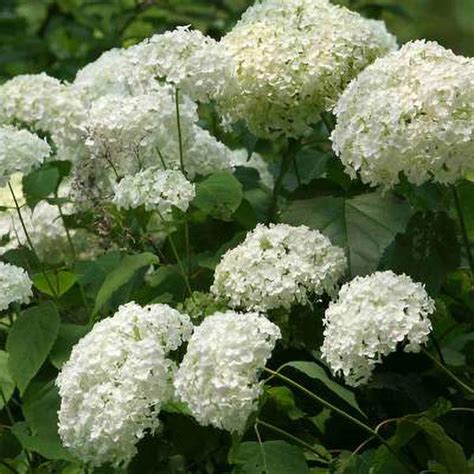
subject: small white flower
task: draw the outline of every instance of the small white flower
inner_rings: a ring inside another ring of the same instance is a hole
[[[33,295],[32,290],[32,283],[25,270],[7,263],[0,262],[0,311],[6,310],[11,303],[28,303],[30,299]]]
[[[248,234],[244,242],[224,255],[215,272],[214,283],[211,290],[215,295],[225,298],[231,307],[265,311],[282,307],[287,308],[296,303],[305,304],[310,296],[334,291],[338,281],[343,275],[347,267],[347,261],[342,249],[332,245],[330,241],[319,232],[304,226],[295,227],[284,224],[265,226],[260,224]]]
[[[242,314],[228,311],[224,313],[216,313],[206,318],[200,326],[196,328],[188,346],[187,352],[175,376],[174,383],[176,394],[183,402],[187,403],[193,415],[201,425],[210,425],[232,432],[243,432],[248,418],[256,409],[258,398],[262,392],[262,384],[258,380],[259,371],[263,369],[277,341],[281,336],[279,328],[264,317],[256,313]]]
[[[174,170],[162,170],[154,168],[149,168],[144,171],[140,172],[135,175],[126,177],[114,186],[115,195],[113,201],[119,208],[129,209],[138,207],[143,205],[146,210],[157,210],[164,217],[171,212],[173,206],[185,212],[188,208],[190,202],[195,198],[195,188],[193,184],[188,181],[180,171]]]
[[[34,134],[26,130],[20,130],[12,126],[4,126],[0,128],[0,186],[5,186],[9,180],[10,176],[18,172],[27,174],[33,169],[40,166],[43,162],[51,153],[51,149],[47,142]]]
[[[116,466],[126,465],[136,453],[135,445],[146,433],[155,431],[159,425],[158,416],[162,404],[173,398],[172,376],[176,365],[167,357],[169,352],[176,350],[191,336],[192,326],[189,317],[166,305],[150,305],[143,308],[133,302],[120,307],[115,315],[100,322],[73,348],[70,359],[63,367],[57,379],[61,401],[59,413],[59,433],[63,443],[81,461],[94,466],[110,463]]]
[[[430,180],[442,183],[452,183],[463,177],[466,172],[474,170],[474,59],[458,56],[433,42],[416,41],[405,45],[398,51],[378,60],[364,71],[348,87],[336,106],[337,125],[332,135],[333,147],[344,165],[347,173],[354,178],[358,175],[364,182],[389,188],[399,182],[399,176],[402,171],[409,181],[418,185]]]
[[[380,272],[364,277],[358,277],[342,287],[337,301],[330,304],[325,314],[324,323],[324,342],[321,348],[322,355],[336,375],[343,375],[347,384],[357,386],[366,383],[370,378],[375,365],[382,362],[383,357],[395,351],[398,345],[403,344],[405,352],[418,352],[422,344],[426,343],[432,327],[429,317],[435,310],[435,303],[428,295],[422,284],[413,282],[411,278],[405,275],[397,275],[390,271]]]
[[[348,83],[362,70],[377,58],[396,48],[395,38],[388,33],[383,22],[365,19],[358,14],[324,0],[266,0],[256,3],[247,10],[232,31],[223,38],[221,42],[234,58],[238,89],[235,94],[227,94],[220,102],[220,108],[226,122],[245,120],[252,132],[259,136],[270,137],[281,135],[299,137],[310,131],[310,125],[318,121],[321,111],[331,109]]]

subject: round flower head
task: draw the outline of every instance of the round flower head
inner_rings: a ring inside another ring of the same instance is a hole
[[[218,296],[225,298],[231,307],[265,311],[282,307],[289,308],[295,303],[305,304],[311,295],[321,295],[325,292],[331,293],[335,289],[337,282],[344,274],[347,266],[346,258],[342,249],[332,245],[329,239],[316,230],[311,230],[305,226],[294,227],[284,224],[278,224],[269,226],[259,225],[248,235],[243,243],[226,253],[216,268],[214,282],[211,291]]]
[[[57,379],[61,401],[59,413],[59,433],[63,443],[81,461],[94,466],[110,463],[116,466],[127,464],[136,452],[135,444],[148,432],[153,432],[159,424],[157,417],[162,404],[170,400],[173,395],[171,380],[175,364],[166,357],[168,353],[175,350],[191,336],[192,328],[189,317],[165,305],[151,305],[143,308],[132,302],[120,307],[115,315],[100,322],[73,348],[70,359],[63,367]]]
[[[71,86],[72,90],[81,97],[85,103],[91,104],[101,97],[109,95],[121,97],[144,94],[150,91],[151,84],[138,83],[135,79],[134,65],[132,62],[133,55],[132,48],[128,49],[123,49],[115,48],[105,52],[94,61],[88,64],[83,68],[77,72],[76,76]]]
[[[61,96],[64,91],[65,87],[60,81],[43,73],[39,74],[27,75],[19,75],[8,81],[0,87],[0,123],[10,123],[21,122],[38,130],[51,131],[51,121],[54,120],[54,112],[59,111],[56,105],[57,97]]]
[[[421,345],[425,343],[432,328],[431,323],[428,317],[435,309],[434,301],[429,297],[422,284],[413,282],[411,278],[405,275],[397,275],[390,271],[378,272],[366,277],[358,277],[342,287],[337,301],[331,303],[325,314],[324,323],[324,341],[320,351],[334,373],[338,375],[343,375],[347,384],[355,386],[367,383],[376,364],[381,363],[383,357],[395,351],[398,344],[403,344],[405,352],[418,352]]]
[[[0,311],[6,310],[11,303],[28,303],[31,296],[33,296],[32,291],[32,283],[26,272],[21,268],[6,263],[0,262]]]
[[[321,111],[331,109],[346,86],[360,71],[377,58],[396,48],[395,38],[388,33],[383,22],[365,19],[358,14],[324,0],[264,0],[249,8],[235,27],[222,41],[223,46],[229,50],[235,61],[237,79],[240,89],[236,94],[222,101],[221,110],[226,121],[246,120],[251,131],[259,136],[268,137],[283,135],[300,137],[310,130],[309,126],[318,120]]]
[[[197,31],[192,31],[187,27],[178,27],[177,29],[154,36],[131,48],[132,54],[132,62],[135,66],[135,70],[142,78],[142,82],[146,82],[147,78],[154,78],[172,84],[194,100],[205,101],[220,96],[234,85],[233,69],[233,61],[229,53],[219,43]]]
[[[175,376],[174,383],[176,394],[182,401],[188,404],[192,414],[201,425],[209,425],[232,432],[243,432],[248,418],[257,407],[257,401],[263,389],[258,381],[258,371],[263,369],[277,341],[281,336],[279,328],[264,317],[256,313],[241,314],[228,311],[224,313],[219,312],[206,318],[200,326],[196,328],[188,346],[187,352]]]
[[[132,176],[127,176],[114,186],[115,195],[113,201],[118,207],[127,209],[134,208],[144,205],[146,210],[156,210],[164,217],[171,212],[173,206],[185,212],[188,208],[195,195],[195,189],[193,184],[188,181],[180,171],[174,170],[162,170],[154,168],[149,168]]]
[[[377,61],[360,74],[348,87],[336,106],[337,125],[332,135],[333,147],[343,163],[348,174],[355,178],[358,173],[364,182],[388,188],[399,182],[399,176],[402,171],[410,182],[418,185],[430,180],[442,183],[452,183],[461,178],[466,171],[474,171],[474,60],[458,56],[433,42],[415,41]]]
[[[11,175],[18,172],[27,174],[33,169],[39,166],[51,153],[51,149],[47,142],[34,134],[26,130],[19,130],[12,126],[0,127],[0,186],[6,185]]]

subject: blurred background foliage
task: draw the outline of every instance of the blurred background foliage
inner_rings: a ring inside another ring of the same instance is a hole
[[[254,0],[0,0],[0,82],[18,74],[45,71],[57,77],[67,79],[73,78],[76,70],[97,57],[102,52],[113,47],[131,45],[151,35],[179,25],[190,25],[218,39]],[[384,19],[402,43],[417,38],[433,39],[461,54],[472,56],[474,52],[474,0],[377,0],[338,0],[338,2],[360,11],[367,16]]]

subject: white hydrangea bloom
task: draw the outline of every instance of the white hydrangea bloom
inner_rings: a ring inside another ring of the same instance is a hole
[[[422,284],[413,282],[411,278],[405,275],[397,275],[390,271],[380,272],[364,277],[358,277],[342,287],[337,301],[331,303],[325,314],[324,323],[324,341],[320,351],[334,373],[338,375],[343,375],[347,384],[357,386],[366,383],[370,378],[375,365],[382,362],[383,357],[395,351],[398,344],[403,343],[405,352],[418,352],[422,344],[426,343],[432,328],[431,322],[428,316],[435,311],[435,304],[425,290]]]
[[[265,226],[260,224],[248,234],[244,242],[226,253],[216,268],[214,280],[211,290],[214,294],[226,299],[231,307],[265,311],[282,307],[287,308],[296,303],[305,304],[311,295],[321,295],[325,292],[332,293],[347,267],[347,261],[342,249],[332,245],[330,241],[318,231],[312,230],[305,226],[294,227],[284,224]]]
[[[93,466],[110,463],[116,466],[127,464],[136,452],[135,444],[147,433],[155,431],[159,424],[157,417],[162,405],[173,397],[172,377],[176,364],[167,358],[168,353],[177,349],[191,336],[192,326],[189,317],[166,305],[150,305],[143,308],[133,302],[120,307],[114,316],[101,321],[73,348],[70,359],[63,367],[57,379],[61,401],[59,413],[59,431],[63,444],[82,461]]]
[[[33,295],[32,290],[32,283],[27,273],[23,269],[7,263],[0,262],[0,311],[6,310],[11,303],[28,303],[30,299]]]
[[[343,163],[348,174],[355,178],[358,173],[364,182],[388,188],[399,182],[399,175],[402,171],[410,182],[418,185],[430,180],[442,183],[452,183],[474,168],[474,60],[458,56],[433,42],[416,41],[405,45],[398,51],[378,60],[364,71],[350,84],[336,106],[337,125],[332,135],[333,147]]]
[[[163,159],[167,168],[178,168],[180,163],[180,144],[174,88],[167,86],[161,86],[156,88],[154,93],[131,97],[106,96],[98,100],[91,109],[89,118],[84,125],[87,136],[86,144],[94,159],[104,158],[115,167],[117,173],[126,175],[135,173],[144,167],[160,165]],[[184,166],[188,176],[193,177],[198,174],[205,175],[213,172],[231,169],[232,152],[223,144],[197,125],[198,117],[196,104],[186,97],[181,95],[179,113]]]
[[[117,167],[124,174],[138,170],[144,165],[159,162],[159,152],[164,156],[179,154],[179,141],[174,92],[171,87],[165,86],[151,94],[129,97],[105,96],[97,100],[91,109],[89,117],[84,126],[87,136],[86,144],[94,158],[105,157]],[[183,98],[180,105],[180,114],[182,133],[186,141],[194,123],[198,120],[196,106],[192,101]]]
[[[187,27],[178,27],[177,29],[153,36],[136,46],[131,48],[131,60],[134,65],[136,73],[142,77],[141,82],[145,83],[150,77],[172,84],[194,100],[205,101],[218,97],[230,90],[234,85],[234,70],[232,57],[225,48],[213,39],[204,35],[198,31],[191,30]]]
[[[115,48],[105,52],[97,59],[78,71],[71,87],[73,91],[81,96],[85,103],[91,104],[101,97],[109,95],[120,97],[145,94],[150,92],[151,87],[150,76],[142,76],[142,82],[139,82],[136,77],[138,71],[134,71],[135,68],[142,68],[143,66],[135,57],[135,48],[123,49]]]
[[[348,83],[371,62],[397,47],[395,38],[388,33],[383,22],[365,19],[358,14],[324,0],[267,0],[257,3],[248,9],[234,28],[222,41],[223,46],[229,50],[236,63],[236,74],[240,89],[232,98],[221,102],[222,112],[226,121],[246,120],[250,129],[258,136],[269,137],[280,135],[299,137],[309,131],[309,126],[317,121],[322,110],[328,110],[333,106]]]
[[[5,186],[9,180],[10,176],[18,172],[26,174],[35,168],[41,165],[45,158],[50,155],[51,149],[47,142],[36,135],[26,130],[20,130],[12,126],[4,126],[0,128],[0,186]]]
[[[0,123],[9,124],[22,123],[35,130],[50,133],[57,148],[63,148],[69,146],[69,156],[74,155],[73,150],[77,143],[77,137],[80,125],[85,116],[83,105],[77,94],[72,94],[67,84],[61,83],[58,79],[51,77],[44,73],[28,75],[19,75],[8,81],[0,87]]]
[[[119,182],[115,184],[114,189],[115,194],[113,200],[117,207],[127,209],[135,208],[144,205],[146,210],[157,210],[164,218],[171,212],[172,207],[176,207],[184,212],[188,209],[190,202],[195,198],[195,188],[193,184],[189,182],[181,172],[176,170],[162,170],[155,168],[149,168],[134,175],[125,177]]]
[[[19,75],[0,86],[0,123],[7,123],[22,122],[36,129],[47,131],[51,130],[51,122],[54,118],[53,111],[57,111],[56,101],[63,93],[65,86],[58,80],[43,73],[38,74],[26,75]]]
[[[256,313],[239,314],[232,311],[222,313],[218,312],[206,318],[200,326],[196,328],[188,346],[187,352],[175,376],[174,383],[176,394],[183,402],[187,403],[193,415],[201,425],[210,425],[232,432],[243,432],[248,418],[257,407],[258,398],[262,392],[262,384],[258,382],[258,372],[263,369],[277,341],[281,336],[279,328],[264,317]]]
[[[253,152],[249,160],[248,154],[248,150],[243,149],[233,151],[232,163],[234,167],[239,167],[237,166],[243,167],[254,168],[258,173],[261,181],[264,186],[270,189],[273,189],[274,183],[274,177],[270,171],[268,163],[264,159],[260,154]]]

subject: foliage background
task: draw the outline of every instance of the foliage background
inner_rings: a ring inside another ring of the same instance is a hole
[[[405,272],[426,283],[437,298],[438,308],[436,334],[443,342],[443,354],[449,364],[465,376],[474,359],[474,336],[472,324],[474,310],[472,273],[458,268],[467,267],[454,222],[453,204],[448,190],[429,185],[422,189],[402,188],[397,190],[412,207],[397,207],[388,195],[384,200],[373,194],[362,194],[366,189],[358,183],[351,183],[338,166],[323,160],[326,176],[318,169],[305,169],[306,155],[296,157],[307,185],[297,189],[296,176],[290,173],[283,186],[292,202],[283,219],[296,225],[304,223],[320,229],[325,226],[323,207],[338,217],[342,208],[354,226],[362,225],[366,237],[376,234],[381,246],[373,262],[361,261],[372,271],[378,266]],[[178,25],[189,24],[217,38],[230,28],[253,0],[0,0],[0,82],[18,74],[45,71],[58,78],[71,79],[78,69],[112,47],[129,45]],[[445,385],[443,378],[430,372],[430,364],[420,356],[395,355],[387,361],[386,368],[364,394],[358,394],[358,403],[371,419],[378,421],[431,409],[419,417],[433,431],[423,439],[417,438],[406,452],[420,464],[435,453],[440,466],[432,464],[432,472],[459,474],[466,472],[464,455],[445,433],[439,433],[433,419],[442,419],[445,432],[462,445],[468,460],[474,451],[471,423],[463,416],[446,416],[448,402],[436,402],[441,398],[456,406],[465,406],[467,402],[460,393]],[[340,0],[370,17],[382,17],[401,42],[417,38],[433,39],[461,54],[474,56],[474,0],[420,0],[386,1]],[[57,402],[51,384],[72,343],[82,334],[71,334],[52,312],[51,319],[60,335],[45,365],[22,396],[22,407],[14,406],[13,417],[22,416],[36,432],[36,445],[20,421],[14,435],[37,454],[33,460],[37,472],[83,473],[81,467],[68,463],[68,455],[59,445],[54,421]],[[164,414],[173,421],[167,423],[166,442],[152,440],[140,445],[140,454],[129,470],[138,474],[157,472],[185,473],[184,458],[193,468],[193,472],[224,472],[222,466],[228,466],[227,452],[232,440],[225,434],[198,426],[187,417],[177,414]],[[316,411],[311,403],[281,385],[268,389],[263,415],[311,442],[315,427],[324,434],[325,445],[337,451],[341,447],[354,449],[364,441],[359,432],[343,420],[331,419],[327,410]],[[255,216],[248,217],[243,206],[233,216],[234,222],[207,221],[194,223],[195,251],[203,258],[214,259],[223,246],[255,225]],[[123,274],[121,255],[111,254],[97,262],[82,262],[74,271],[80,278],[80,285],[65,289],[61,309],[74,315],[79,323],[87,322],[87,315],[77,312],[80,300],[79,287],[84,287],[90,303],[96,299],[98,286],[116,267]],[[127,293],[145,301],[153,294],[171,292],[179,300],[183,292],[176,274],[157,273],[151,286],[139,291],[143,273],[130,271]],[[348,458],[343,472],[366,473],[369,456],[379,457],[378,473],[401,473],[400,466],[384,466],[387,456],[382,448],[356,457],[342,451],[341,459]],[[465,181],[459,189],[467,219],[468,235],[474,240],[473,184]],[[260,456],[250,441],[244,448],[229,457],[237,464],[236,473],[260,472],[245,464]],[[351,240],[339,228],[334,228],[333,243],[351,247],[356,253],[367,245],[367,239]],[[4,431],[0,439],[0,459],[16,442]],[[329,398],[334,395],[310,376],[302,379]],[[276,456],[286,454],[277,441],[268,441],[266,448]],[[315,335],[304,327],[294,336],[304,344]],[[306,357],[303,350],[280,355],[282,361]],[[400,433],[405,434],[418,419],[413,415],[410,422],[399,423]],[[246,203],[252,202],[252,189],[246,189],[245,175],[239,177],[245,188]],[[205,289],[211,277],[209,271],[197,283]],[[383,222],[394,224],[387,238],[383,232]],[[360,209],[370,209],[364,221],[360,222]],[[310,150],[323,159],[327,150]],[[109,311],[122,301],[107,301]],[[257,149],[270,148],[269,143],[257,143]],[[211,250],[206,243],[217,235]],[[167,466],[157,469],[157,458]],[[0,421],[9,422],[4,410]],[[0,465],[0,473],[11,472]],[[328,472],[314,468],[311,473]],[[275,155],[280,156],[277,143]]]

